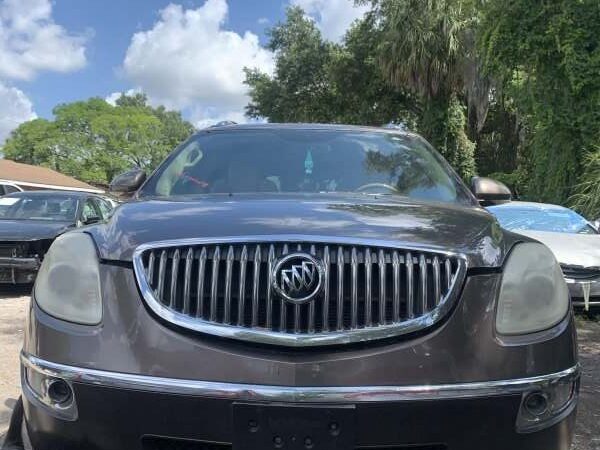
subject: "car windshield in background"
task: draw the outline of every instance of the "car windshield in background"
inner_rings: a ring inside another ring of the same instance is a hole
[[[167,160],[141,190],[140,197],[171,197],[204,194],[273,193],[315,193],[350,192],[368,195],[396,195],[425,200],[472,204],[472,199],[464,186],[442,158],[423,140],[418,137],[392,133],[295,129],[279,130],[270,129],[260,130],[253,129],[233,132],[214,131],[200,134],[187,142]]]
[[[13,197],[4,197],[0,198],[0,219],[21,220],[65,221],[75,221],[77,206],[77,199],[66,196],[54,196],[50,197],[38,196],[33,196],[29,197],[23,196]]]
[[[539,207],[519,206],[494,206],[487,208],[496,216],[502,227],[512,231],[525,230],[553,232],[580,234],[596,234],[596,232],[585,219],[575,212],[566,208],[553,207],[546,209],[540,209]]]

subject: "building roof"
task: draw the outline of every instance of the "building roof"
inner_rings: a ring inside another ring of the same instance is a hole
[[[20,163],[5,159],[0,159],[0,182],[9,182],[26,187],[74,191],[80,191],[98,193],[103,193],[104,191],[81,181],[48,168]]]

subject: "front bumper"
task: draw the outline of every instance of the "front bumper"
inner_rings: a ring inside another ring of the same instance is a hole
[[[347,450],[358,448],[383,448],[429,450],[513,449],[566,450],[570,447],[577,401],[579,370],[576,366],[558,373],[521,379],[440,385],[333,387],[298,387],[253,385],[164,378],[111,372],[56,364],[23,353],[22,358],[22,379],[27,429],[35,450],[88,448],[101,450],[132,449],[229,449],[235,441],[235,450],[259,428],[273,444],[270,448],[302,448],[325,449],[314,436],[331,426],[331,420],[301,421],[299,407],[315,416],[335,417],[343,408],[348,431],[339,430],[342,447],[332,447]],[[524,399],[532,393],[550,392],[563,384],[571,386],[571,394],[560,408],[523,428]],[[69,402],[59,405],[30,385],[29,379],[35,376],[63,380],[74,392]],[[285,432],[265,411],[277,404],[278,415],[283,411],[293,419],[293,432]],[[242,407],[251,418],[240,424],[238,411]],[[281,438],[287,446],[279,447],[276,438]],[[348,444],[347,434],[351,433],[352,444]],[[306,445],[305,438],[310,438],[311,446]]]

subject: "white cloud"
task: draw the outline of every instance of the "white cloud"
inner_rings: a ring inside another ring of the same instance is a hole
[[[111,105],[116,107],[116,102],[122,95],[129,96],[134,96],[135,94],[142,93],[142,90],[139,88],[134,88],[124,91],[118,91],[110,93],[109,95],[105,97],[105,101]]]
[[[291,0],[291,4],[299,6],[305,11],[307,15],[313,18],[325,38],[337,42],[341,40],[349,27],[357,19],[362,18],[369,9],[367,5],[355,6],[353,0]]]
[[[171,108],[188,108],[199,124],[210,121],[243,119],[243,110],[248,101],[247,92],[248,88],[244,83],[243,67],[257,68],[270,73],[273,69],[273,54],[260,46],[258,36],[248,31],[242,35],[224,28],[228,10],[227,0],[208,0],[198,9],[184,9],[181,5],[171,4],[161,11],[158,20],[151,29],[134,34],[122,65],[125,76],[145,92],[153,103],[160,103]]]
[[[33,109],[32,104],[25,94],[20,90],[14,87],[8,87],[1,83],[0,84],[0,144],[3,144],[9,133],[21,123],[33,119],[37,117]]]
[[[52,18],[52,5],[50,0],[3,0],[0,6],[0,77],[18,80],[30,80],[40,71],[68,72],[82,68],[86,65],[85,46],[85,37],[70,34],[61,26],[55,23]]]

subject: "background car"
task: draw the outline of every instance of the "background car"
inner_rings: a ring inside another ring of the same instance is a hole
[[[69,229],[98,222],[109,218],[113,208],[111,204],[101,197],[87,193],[58,191],[28,191],[10,194],[0,198],[0,283],[16,284],[33,282],[44,255],[55,238]]]
[[[600,235],[597,228],[576,212],[561,206],[549,204],[526,202],[511,202],[499,205],[490,206],[486,209],[496,216],[502,227],[533,238],[545,244],[552,250],[560,264],[569,288],[574,305],[579,306],[584,306],[586,310],[592,305],[600,305]]]

